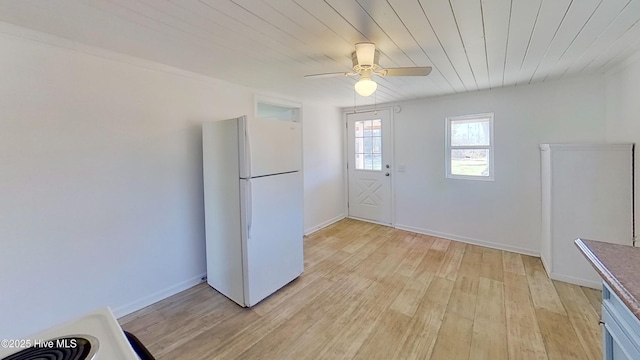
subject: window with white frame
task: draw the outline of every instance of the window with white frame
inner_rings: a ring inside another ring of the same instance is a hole
[[[446,117],[446,177],[450,178],[480,180],[494,180],[493,159],[494,150],[493,145],[494,141],[493,136],[493,113],[480,114]]]

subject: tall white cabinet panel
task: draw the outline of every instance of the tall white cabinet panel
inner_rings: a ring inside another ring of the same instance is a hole
[[[633,211],[632,164],[633,144],[540,144],[541,156],[542,227],[541,258],[550,278],[600,289],[601,279],[592,267],[574,245],[575,238],[594,239],[615,243],[631,245],[633,241]]]

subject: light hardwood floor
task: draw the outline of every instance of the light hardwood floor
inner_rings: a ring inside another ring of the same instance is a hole
[[[602,359],[599,319],[601,291],[549,280],[538,258],[536,258],[417,234],[353,220],[345,219],[305,238],[305,272],[301,277],[251,309],[243,309],[203,283],[121,319],[123,328],[136,334],[158,359],[444,359],[448,360],[481,359],[493,360],[506,359]]]

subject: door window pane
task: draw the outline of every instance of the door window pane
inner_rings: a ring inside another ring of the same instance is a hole
[[[364,167],[364,156],[365,155],[356,153],[355,159],[355,163],[356,169],[363,169]]]
[[[372,152],[372,138],[370,137],[365,137],[363,140],[364,144],[363,148],[363,152],[366,153],[371,154]],[[366,133],[366,130],[365,131]]]
[[[359,170],[371,170],[382,171],[382,123],[380,118],[375,120],[356,121],[354,125],[355,127],[355,168]]]
[[[362,121],[359,121],[355,122],[355,134],[356,138],[362,138],[364,135],[364,122]]]
[[[381,154],[381,137],[373,137],[372,140],[373,141],[372,146],[372,153],[377,154]]]
[[[373,155],[372,166],[373,170],[382,170],[382,158],[381,154],[375,154]]]

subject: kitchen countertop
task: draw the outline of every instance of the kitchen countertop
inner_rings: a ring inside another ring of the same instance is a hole
[[[640,248],[625,245],[615,244],[598,241],[578,239],[574,241],[576,245],[604,280],[637,318],[640,319]]]

